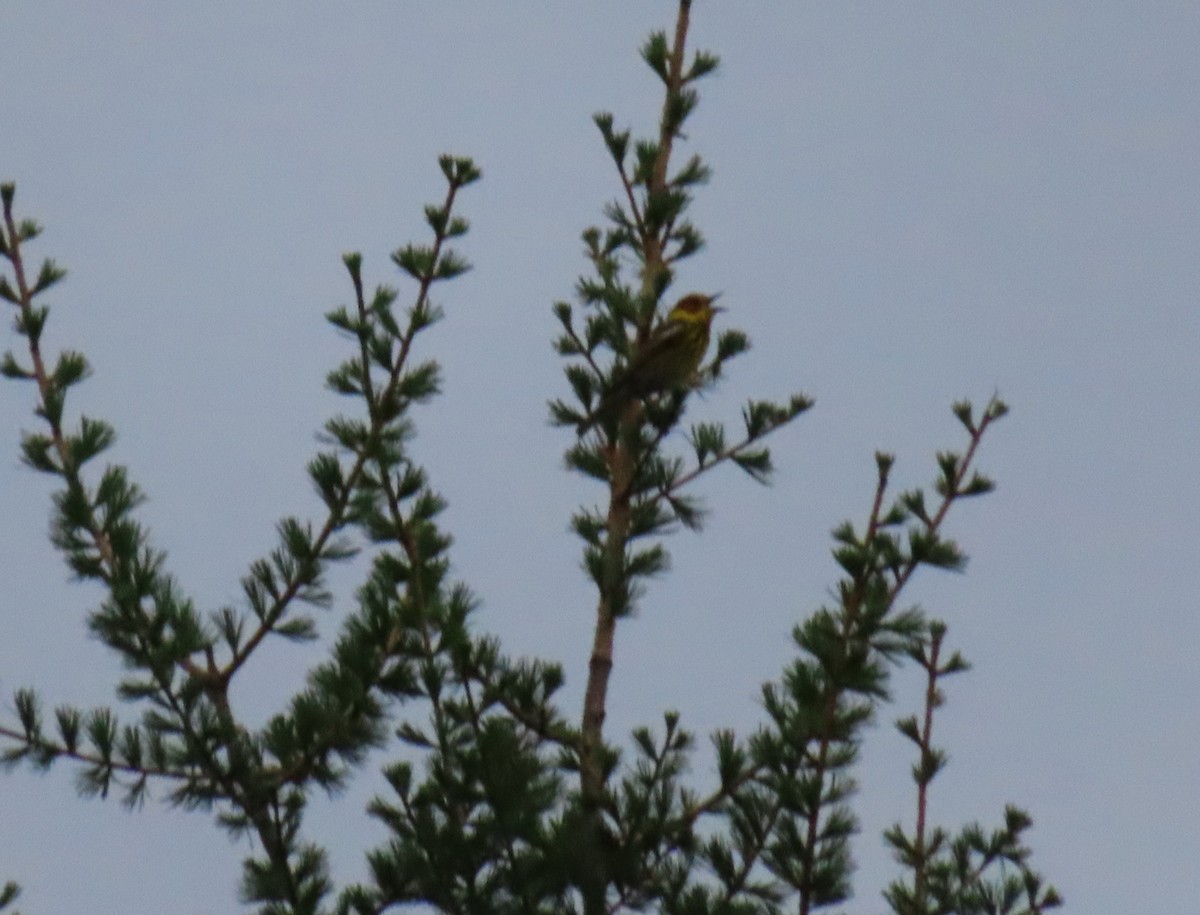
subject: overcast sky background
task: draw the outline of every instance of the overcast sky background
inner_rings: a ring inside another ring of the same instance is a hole
[[[619,630],[608,725],[616,737],[674,707],[700,736],[726,724],[747,733],[760,718],[758,687],[792,657],[788,632],[837,579],[827,533],[869,508],[876,448],[896,451],[898,487],[932,481],[935,450],[963,443],[950,402],[1002,393],[1014,411],[986,440],[980,462],[1000,489],[954,512],[949,529],[973,558],[967,575],[923,576],[909,596],[950,623],[949,641],[976,665],[951,683],[934,737],[952,756],[932,795],[938,822],[997,824],[1007,801],[1032,811],[1034,860],[1078,913],[1193,912],[1200,894],[1200,618],[1196,597],[1200,383],[1200,181],[1200,4],[1181,2],[751,4],[700,2],[691,41],[722,56],[680,153],[700,152],[716,171],[692,213],[709,246],[682,268],[678,290],[724,290],[722,325],[745,328],[755,345],[691,417],[734,419],[744,398],[807,391],[818,406],[772,442],[780,473],[769,490],[726,468],[698,486],[713,513],[705,533],[672,538],[674,568]],[[54,256],[71,274],[55,292],[45,346],[84,348],[97,371],[69,405],[113,421],[121,437],[113,452],[151,497],[142,514],[183,586],[204,610],[239,601],[239,575],[271,546],[277,517],[318,512],[303,471],[322,421],[338,405],[321,384],[346,347],[321,317],[352,294],[340,253],[361,249],[368,281],[406,285],[386,256],[405,241],[425,239],[420,206],[442,198],[439,152],[473,155],[485,177],[460,198],[473,230],[459,247],[476,269],[437,292],[448,318],[420,342],[445,368],[445,395],[419,414],[418,451],[447,500],[455,569],[484,602],[477,622],[514,652],[565,663],[564,709],[578,713],[594,602],[566,524],[574,507],[600,494],[560,468],[569,433],[547,425],[545,400],[565,393],[550,308],[586,269],[578,236],[619,188],[590,115],[605,108],[639,131],[652,129],[662,98],[636,51],[649,31],[673,23],[673,3],[541,4],[10,2],[0,5],[0,178],[18,182],[18,211],[47,227],[29,257]],[[41,777],[22,771],[0,778],[0,878],[24,883],[23,912],[219,913],[235,911],[239,863],[247,852],[200,814],[75,799],[71,765]],[[47,703],[109,704],[120,667],[82,625],[99,591],[72,583],[46,540],[50,488],[18,461],[18,429],[32,427],[33,391],[10,382],[0,387],[0,706],[10,722],[12,690],[36,685]],[[904,670],[864,749],[854,914],[884,911],[878,892],[895,873],[879,831],[913,815],[912,753],[890,722],[917,709],[917,673]],[[362,851],[384,836],[360,811],[378,784],[379,758],[339,803],[314,805],[309,836],[330,847],[339,883],[362,875]],[[261,720],[300,684],[315,651],[274,644],[247,672],[237,697],[250,720]],[[696,784],[712,784],[708,757],[699,759]],[[336,577],[343,598],[357,579]]]

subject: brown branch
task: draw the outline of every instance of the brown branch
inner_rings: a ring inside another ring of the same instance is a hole
[[[608,682],[612,667],[616,616],[615,600],[625,588],[623,563],[630,520],[630,485],[634,469],[629,448],[619,438],[608,447],[608,459],[610,474],[610,502],[606,527],[604,569],[584,704],[582,735],[581,784],[585,797],[596,802],[603,787],[597,756],[601,745]],[[670,157],[672,136],[667,128],[669,99],[682,84],[682,66],[690,0],[681,0],[675,35],[675,45],[671,58],[667,94],[660,130],[660,144],[648,190],[650,194],[665,190],[667,167]],[[648,292],[653,288],[652,277],[656,268],[661,266],[662,252],[660,239],[643,236],[644,260],[643,291]]]
[[[652,177],[652,190],[656,191],[665,190],[667,183],[667,170],[672,148],[674,135],[668,128],[670,103],[675,94],[679,92],[683,85],[683,68],[686,37],[689,23],[691,0],[680,0],[672,52],[669,60],[668,79],[668,90],[664,102],[662,119],[660,123],[660,146]]]
[[[660,489],[657,499],[666,498],[674,494],[685,486],[722,463],[733,458],[787,423],[780,423],[779,425],[755,437],[748,437],[742,441],[714,455],[712,459],[702,464],[698,464],[694,469],[672,481],[670,485]]]
[[[925,776],[924,763],[931,746],[934,708],[939,702],[937,686],[939,657],[944,633],[939,631],[932,634],[927,670],[927,681],[925,698],[924,719],[920,737],[921,766],[922,776],[918,783],[917,819],[915,841],[914,896],[919,907],[924,907],[926,873],[928,864],[926,838],[929,781]]]
[[[633,184],[630,180],[623,161],[617,163],[618,173],[633,215],[635,226],[640,237],[645,238],[646,234],[646,225],[635,196]]]
[[[250,655],[270,632],[301,588],[300,578],[295,578],[287,586],[252,634],[218,674],[223,684],[228,684],[232,677],[246,662]],[[343,515],[351,494],[368,460],[367,453],[358,453],[346,480],[341,500],[328,514],[314,545],[314,554],[319,555],[329,539],[341,525]],[[391,397],[399,383],[417,329],[411,327],[402,337],[400,351],[379,401]],[[436,233],[429,272],[421,278],[415,309],[421,308],[427,304],[429,289],[436,278],[434,273],[446,236],[443,230]],[[443,207],[443,213],[449,214],[459,187],[451,181]],[[375,403],[368,398],[369,410],[373,433],[377,433],[379,421],[376,414]],[[355,283],[359,307],[365,310],[360,283]],[[363,358],[367,359],[365,343],[361,343]],[[369,376],[369,364],[364,362],[364,374]]]
[[[983,435],[995,418],[992,412],[993,400],[989,403],[979,424],[970,434],[971,438],[967,451],[959,461],[956,471],[937,511],[926,523],[926,531],[937,534],[951,506],[960,497],[960,489],[967,475]],[[912,561],[898,573],[892,586],[889,590],[890,596],[894,600],[916,569],[919,563]]]
[[[955,471],[937,512],[926,523],[926,529],[933,534],[939,531],[952,505],[961,495],[960,490],[969,473],[984,433],[994,418],[990,403],[978,428],[971,429],[971,442]],[[749,766],[734,779],[688,807],[675,825],[679,828],[691,828],[704,815],[719,813],[722,806],[740,789],[762,777],[767,767],[761,763]],[[841,691],[831,691],[827,697],[817,751],[813,756],[814,767],[823,772],[827,768],[832,739],[832,724]],[[887,473],[882,468],[873,498],[864,542],[871,543],[878,534],[883,514],[883,503],[887,482]],[[865,590],[868,575],[855,588],[844,595],[844,605],[850,625],[857,615]],[[889,604],[894,603],[920,563],[911,561],[896,574],[888,595]],[[817,810],[807,818],[807,846],[811,853],[819,834],[820,821]],[[925,735],[927,745],[931,727],[932,704],[927,695]],[[802,885],[812,879],[812,858],[804,863]],[[811,911],[811,900],[802,895],[798,911],[804,915]],[[924,819],[922,815],[918,832],[923,835]],[[693,472],[692,477],[712,465],[706,465]],[[926,803],[922,794],[922,813]],[[681,478],[680,485],[688,479]],[[934,652],[934,664],[938,655]]]
[[[79,472],[60,422],[51,418],[46,407],[52,395],[52,384],[47,371],[39,342],[33,334],[27,334],[35,380],[41,401],[40,413],[51,430],[51,438],[62,466],[62,474],[70,485],[81,486]],[[3,215],[9,241],[8,258],[13,266],[21,314],[27,321],[32,312],[34,293],[27,282],[21,250],[21,242],[12,211],[13,196],[9,194],[4,197]],[[109,570],[106,582],[110,584],[115,572],[116,562],[111,543],[91,512],[89,505],[88,531],[103,563]]]
[[[612,670],[617,614],[624,611],[629,594],[624,559],[631,518],[631,484],[635,473],[634,460],[626,440],[636,418],[635,404],[619,419],[616,439],[606,447],[610,489],[599,600],[585,692],[580,743],[580,786],[592,839],[598,841],[602,825],[600,810],[605,787],[601,759],[608,687]],[[665,191],[673,138],[668,116],[671,100],[682,87],[683,59],[691,0],[680,0],[660,130],[658,152],[647,188],[648,198]],[[648,300],[653,293],[659,272],[664,269],[663,250],[665,240],[642,231],[643,258],[642,293]],[[607,867],[601,862],[591,862],[589,884],[581,888],[586,915],[603,915],[608,881]],[[649,332],[653,317],[649,315],[637,330],[640,343]]]
[[[142,766],[119,762],[77,750],[72,750],[63,745],[40,739],[31,739],[24,733],[0,725],[0,737],[9,738],[30,748],[32,752],[49,754],[57,758],[63,758],[121,773],[138,776],[169,778],[182,781],[191,779],[191,775],[181,771],[153,766]]]

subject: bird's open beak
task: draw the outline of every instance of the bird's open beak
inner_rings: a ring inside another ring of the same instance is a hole
[[[726,308],[719,306],[713,305],[714,302],[724,294],[722,292],[718,292],[709,297],[709,303],[711,310],[715,313],[723,312],[727,310]]]

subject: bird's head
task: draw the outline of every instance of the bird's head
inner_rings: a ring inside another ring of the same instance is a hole
[[[720,294],[710,295],[699,293],[691,293],[681,298],[668,314],[668,320],[673,321],[695,322],[710,325],[714,314],[726,310],[713,304]]]

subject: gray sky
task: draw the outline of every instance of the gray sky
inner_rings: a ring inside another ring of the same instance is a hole
[[[791,657],[787,633],[835,581],[828,530],[868,510],[875,448],[897,451],[900,487],[933,480],[933,450],[962,444],[949,403],[1000,391],[1014,409],[982,451],[999,492],[958,510],[950,528],[973,558],[967,576],[925,576],[909,595],[950,623],[950,639],[976,666],[950,688],[935,734],[952,763],[934,787],[934,816],[951,828],[974,818],[995,825],[1008,800],[1032,811],[1034,860],[1079,913],[1189,912],[1200,895],[1200,663],[1195,589],[1200,315],[1200,183],[1200,7],[1192,2],[734,4],[697,2],[692,42],[722,55],[688,135],[716,171],[693,210],[710,246],[685,266],[679,289],[718,289],[756,346],[691,416],[734,419],[744,398],[808,391],[818,407],[773,441],[779,480],[764,491],[730,468],[699,487],[713,513],[706,533],[673,538],[674,573],[651,589],[638,618],[620,627],[609,724],[615,736],[674,707],[699,735],[726,724],[746,733],[759,718],[758,687]],[[484,601],[477,621],[515,653],[562,660],[569,674],[563,706],[578,711],[594,602],[566,524],[573,507],[600,494],[560,469],[567,433],[547,426],[545,401],[564,392],[550,309],[585,269],[578,236],[619,189],[590,114],[612,109],[618,124],[650,129],[661,100],[636,52],[649,29],[670,24],[674,4],[119,3],[12,0],[0,7],[0,178],[17,181],[19,210],[48,228],[33,253],[57,258],[71,273],[54,295],[47,347],[83,347],[97,370],[70,405],[113,421],[121,436],[113,452],[152,497],[142,514],[182,584],[204,609],[236,601],[245,565],[271,547],[277,517],[317,512],[302,469],[335,402],[321,382],[345,348],[320,316],[351,296],[340,252],[363,250],[368,281],[403,284],[386,254],[422,234],[421,205],[442,195],[437,153],[471,154],[485,174],[460,200],[473,229],[461,247],[476,270],[440,291],[448,319],[422,341],[446,368],[445,396],[419,415],[418,451],[448,501],[456,570]],[[23,771],[0,779],[0,878],[22,881],[25,912],[213,913],[234,911],[240,847],[201,815],[75,799],[70,765],[41,778]],[[32,391],[8,382],[0,389],[1,694],[33,684],[49,703],[108,704],[119,666],[83,629],[97,589],[73,584],[47,542],[48,485],[17,462],[18,429],[31,427]],[[882,912],[878,891],[895,873],[879,831],[913,813],[909,750],[890,723],[916,709],[916,672],[903,671],[864,752],[854,913]],[[362,873],[360,851],[383,835],[360,811],[379,781],[372,775],[309,820],[343,880]],[[239,699],[260,720],[300,683],[314,651],[276,645],[248,671]]]

